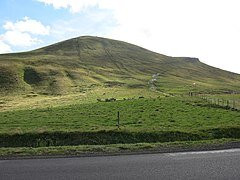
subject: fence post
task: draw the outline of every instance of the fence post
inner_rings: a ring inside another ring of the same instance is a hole
[[[120,112],[118,110],[117,115],[117,125],[119,129],[120,127]]]

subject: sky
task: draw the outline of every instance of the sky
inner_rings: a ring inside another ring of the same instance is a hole
[[[171,56],[197,57],[203,62],[213,66],[240,74],[240,0],[0,0],[0,53],[18,52],[31,50],[71,38],[86,35],[99,36],[129,42],[159,53]]]

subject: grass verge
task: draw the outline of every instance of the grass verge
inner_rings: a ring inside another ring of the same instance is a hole
[[[206,129],[195,131],[190,132],[180,131],[167,131],[145,132],[138,132],[117,130],[113,131],[107,131],[85,132],[52,132],[36,133],[12,134],[0,134],[0,147],[38,147],[61,146],[65,146],[88,145],[97,145],[120,144],[145,143],[159,143],[181,141],[194,141],[209,140],[225,138],[232,138],[236,139],[240,138],[240,127],[226,127],[222,128],[216,128]]]
[[[160,153],[169,152],[193,151],[206,150],[210,150],[240,147],[240,139],[224,138],[220,139],[209,140],[193,141],[182,141],[159,143],[143,143],[121,144],[97,145],[90,145],[68,146],[61,146],[39,147],[35,148],[29,147],[7,148],[0,148],[0,158],[4,159],[22,157],[39,157],[44,156],[42,157],[57,156],[90,156],[105,155],[109,155],[143,153],[152,153],[156,152]]]

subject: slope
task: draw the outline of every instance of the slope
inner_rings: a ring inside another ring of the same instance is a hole
[[[27,94],[28,93],[34,93],[50,95],[60,95],[81,92],[85,92],[95,87],[149,88],[149,82],[155,74],[154,85],[158,91],[180,93],[185,93],[191,90],[207,92],[214,91],[234,92],[240,90],[240,75],[218,69],[202,63],[197,58],[177,57],[171,57],[159,54],[131,44],[123,42],[99,37],[84,36],[65,41],[29,52],[0,55],[0,90],[2,94],[17,93]]]

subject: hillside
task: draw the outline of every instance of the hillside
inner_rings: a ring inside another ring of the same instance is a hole
[[[97,37],[83,36],[54,44],[43,48],[28,52],[21,53],[5,54],[0,55],[0,90],[1,94],[7,94],[11,93],[57,95],[86,92],[90,89],[95,88],[122,87],[131,89],[138,88],[148,88],[152,86],[156,89],[163,92],[169,92],[186,93],[190,91],[215,91],[217,92],[222,91],[226,92],[239,91],[240,87],[240,75],[218,69],[202,63],[196,58],[180,57],[171,57],[159,54],[128,43],[104,38]]]
[[[119,147],[115,152],[122,152],[128,149],[140,150],[145,149],[149,151],[158,145],[168,148],[167,144],[172,143],[177,147],[180,143],[186,148],[191,143],[193,147],[197,144],[215,144],[223,142],[240,142],[240,92],[240,75],[218,69],[202,63],[196,58],[178,57],[171,57],[159,54],[128,43],[102,38],[85,36],[68,40],[29,52],[0,55],[0,156],[22,155],[53,155],[62,154],[77,155],[88,152],[109,152],[115,147]],[[188,96],[189,92],[204,93],[200,96]]]

